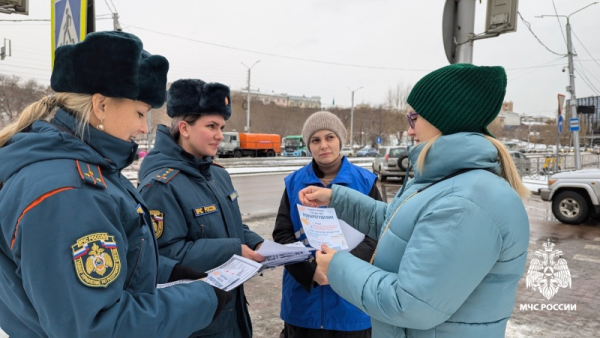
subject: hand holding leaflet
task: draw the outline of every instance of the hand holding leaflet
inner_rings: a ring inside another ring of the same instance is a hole
[[[217,267],[206,272],[209,276],[203,279],[203,281],[211,285],[229,292],[234,289],[257,274],[263,268],[262,264],[243,257],[238,255],[233,255],[228,261]]]
[[[228,261],[217,267],[206,272],[207,277],[200,279],[202,281],[210,285],[225,291],[231,291],[257,274],[263,268],[262,264],[243,257],[238,255],[233,255]],[[193,282],[198,280],[184,279],[173,281],[173,282],[162,284],[158,284],[156,288],[161,288],[168,287],[179,284],[184,284]]]
[[[311,257],[311,251],[315,250],[314,248],[306,247],[300,242],[293,243],[284,245],[273,242],[269,240],[265,240],[260,248],[256,252],[266,258],[262,264],[268,268],[273,268],[277,266],[291,264],[307,260]]]
[[[315,208],[303,206],[298,204],[297,206],[302,224],[304,232],[312,248],[321,249],[321,244],[325,244],[330,247],[337,250],[351,250],[364,239],[364,235],[353,228],[343,221],[339,220],[333,208]]]

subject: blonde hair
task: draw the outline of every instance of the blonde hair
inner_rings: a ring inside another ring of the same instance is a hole
[[[496,148],[498,152],[498,158],[500,163],[501,169],[499,176],[505,179],[521,198],[525,198],[529,196],[530,192],[523,183],[512,158],[503,143],[492,137],[484,135],[486,139],[492,143]],[[429,150],[437,139],[443,135],[439,134],[426,143],[417,160],[416,169],[423,172],[426,157]]]
[[[47,120],[52,117],[56,107],[61,107],[66,109],[79,120],[76,132],[82,138],[88,126],[90,116],[92,112],[92,95],[87,94],[65,93],[58,93],[54,95],[49,95],[36,102],[32,103],[22,111],[17,121],[12,122],[0,131],[0,147],[4,146],[12,136],[22,131],[32,124],[35,120]]]

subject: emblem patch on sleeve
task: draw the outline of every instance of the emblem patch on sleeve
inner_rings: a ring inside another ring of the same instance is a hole
[[[164,222],[163,224],[164,218],[164,213],[163,213],[158,210],[150,210],[150,214],[152,219],[154,229],[156,236],[157,239],[160,238],[163,232],[164,228]]]
[[[104,233],[95,233],[80,238],[72,247],[73,256],[76,273],[80,281],[85,285],[91,287],[106,287],[115,280],[119,276],[121,268],[121,263],[114,237]]]

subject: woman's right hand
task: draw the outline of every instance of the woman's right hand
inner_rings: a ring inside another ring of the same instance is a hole
[[[266,259],[263,256],[257,253],[246,245],[242,244],[241,246],[242,250],[241,252],[243,257],[250,259],[257,262],[262,262]]]
[[[306,206],[313,207],[328,206],[331,201],[332,193],[331,189],[313,186],[310,186],[303,189],[299,192],[299,199],[302,204]]]
[[[329,285],[328,279],[326,275],[318,269],[316,269],[314,274],[313,277],[313,281],[322,286],[325,285]]]

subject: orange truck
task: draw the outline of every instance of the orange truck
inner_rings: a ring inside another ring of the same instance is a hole
[[[273,157],[281,152],[281,136],[277,134],[245,133],[233,132],[223,132],[224,139],[219,145],[217,153],[218,157],[233,157],[238,158],[243,156],[260,157]]]

